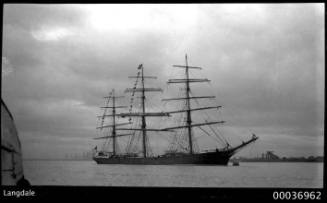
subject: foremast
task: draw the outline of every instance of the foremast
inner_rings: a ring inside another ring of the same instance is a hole
[[[179,79],[169,79],[167,83],[169,84],[174,83],[185,83],[185,97],[183,98],[175,98],[163,99],[163,101],[184,100],[185,100],[186,108],[185,110],[179,110],[167,112],[171,114],[176,113],[186,113],[186,125],[178,126],[167,128],[164,129],[167,130],[171,130],[183,128],[187,128],[189,145],[189,153],[192,154],[194,153],[193,144],[193,137],[192,128],[195,127],[199,127],[205,125],[210,125],[224,123],[224,121],[209,122],[201,123],[197,123],[193,124],[192,121],[192,117],[191,112],[193,111],[197,111],[216,108],[217,109],[221,107],[221,106],[202,107],[200,108],[191,108],[191,101],[192,99],[196,99],[215,98],[214,96],[201,96],[191,97],[190,94],[191,89],[190,88],[190,83],[199,82],[210,82],[210,80],[206,79],[189,78],[189,69],[202,69],[201,67],[189,66],[188,63],[187,55],[185,55],[185,65],[173,65],[173,67],[184,68],[185,70],[185,78]]]

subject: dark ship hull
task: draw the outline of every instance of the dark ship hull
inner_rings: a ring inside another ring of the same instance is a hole
[[[185,164],[208,165],[227,165],[230,158],[234,153],[231,151],[216,151],[214,152],[210,152],[195,154],[186,154],[166,155],[154,157],[149,157],[145,158],[141,157],[123,157],[125,156],[119,157],[93,157],[93,160],[97,162],[97,164],[129,164],[152,165],[172,165]]]

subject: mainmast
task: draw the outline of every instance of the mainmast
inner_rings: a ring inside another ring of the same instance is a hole
[[[167,84],[176,83],[185,83],[185,97],[181,98],[175,98],[163,99],[163,101],[181,100],[185,100],[186,105],[186,109],[184,110],[179,110],[167,112],[171,114],[176,113],[186,113],[186,125],[179,126],[167,128],[164,129],[167,130],[171,130],[183,128],[187,128],[188,133],[189,147],[189,153],[192,154],[194,153],[193,146],[193,141],[192,128],[195,127],[199,127],[205,125],[211,125],[215,124],[224,123],[224,121],[210,122],[192,124],[192,118],[191,113],[192,111],[196,111],[210,109],[217,109],[221,107],[221,106],[202,107],[200,108],[191,108],[191,100],[193,99],[197,99],[216,98],[213,96],[200,96],[190,97],[190,83],[199,82],[208,82],[211,80],[205,79],[199,79],[189,78],[189,69],[202,69],[201,67],[189,66],[188,63],[187,55],[185,55],[185,65],[173,65],[173,67],[184,68],[185,68],[185,78],[183,79],[172,79],[168,80]]]
[[[187,59],[187,55],[185,55],[185,62],[186,66],[185,66],[186,84],[186,102],[187,112],[186,110],[187,118],[187,124],[188,132],[189,142],[190,154],[193,154],[193,150],[192,133],[192,128],[191,126],[192,122],[191,115],[190,98],[189,91],[190,93],[190,89],[189,72],[188,63]]]
[[[141,117],[142,121],[140,129],[136,128],[130,129],[132,128],[124,128],[126,129],[121,128],[120,130],[131,130],[142,131],[142,140],[143,156],[147,158],[147,131],[164,131],[161,129],[148,129],[146,123],[146,117],[150,117],[150,116],[154,117],[161,116],[169,116],[169,114],[168,113],[160,112],[146,112],[145,101],[146,99],[145,92],[155,92],[162,91],[162,89],[160,88],[146,88],[145,85],[145,79],[156,79],[156,77],[150,76],[144,76],[144,68],[142,64],[140,64],[138,68],[141,72],[141,76],[137,75],[138,76],[131,76],[128,78],[134,78],[139,79],[137,78],[141,77],[141,88],[136,88],[136,86],[133,88],[129,88],[124,91],[127,92],[131,92],[135,93],[136,92],[140,92],[141,94],[141,100],[142,110],[141,112],[131,113],[124,113],[120,114],[120,116],[125,117]]]

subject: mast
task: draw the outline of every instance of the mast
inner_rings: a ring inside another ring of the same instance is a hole
[[[147,140],[146,133],[146,125],[145,108],[145,95],[144,78],[144,69],[142,65],[141,68],[141,76],[142,92],[141,98],[142,104],[142,111],[143,115],[141,116],[142,118],[142,127],[141,125],[142,131],[143,150],[143,154],[145,158],[147,153],[146,142],[146,138]]]
[[[190,78],[189,75],[189,69],[202,69],[201,67],[191,66],[188,65],[188,61],[187,54],[185,56],[185,65],[173,65],[173,67],[184,68],[185,68],[185,78],[181,79],[169,79],[167,83],[169,84],[174,83],[185,83],[185,97],[179,98],[174,98],[162,99],[162,101],[184,100],[185,100],[186,109],[173,111],[167,113],[186,113],[186,125],[177,126],[173,127],[166,128],[163,130],[171,130],[183,128],[187,128],[189,144],[189,153],[192,154],[194,153],[193,146],[193,139],[192,128],[195,127],[199,127],[205,125],[221,124],[225,122],[223,121],[209,122],[201,123],[197,123],[193,124],[191,112],[193,111],[197,111],[211,109],[217,109],[221,107],[221,106],[202,107],[200,108],[191,108],[191,100],[194,99],[201,99],[216,98],[213,96],[190,96],[190,83],[199,82],[210,82],[210,80],[206,79],[202,79]]]
[[[115,100],[115,91],[113,88],[112,92],[113,104],[112,113],[113,117],[112,120],[112,124],[113,128],[112,129],[113,145],[113,154],[115,157],[116,153],[116,121],[115,123],[116,115]]]
[[[186,81],[186,105],[187,109],[186,113],[187,117],[187,124],[188,134],[189,142],[190,154],[193,154],[193,149],[192,132],[192,124],[191,113],[190,98],[189,91],[190,93],[189,71],[187,57],[187,55],[185,55],[185,61],[186,65],[185,69]]]
[[[125,113],[119,114],[119,116],[124,117],[128,116],[139,117],[142,119],[141,128],[121,128],[118,130],[127,130],[142,131],[142,145],[143,157],[146,158],[147,156],[147,131],[166,131],[168,130],[156,129],[147,129],[146,121],[146,117],[149,116],[153,117],[162,116],[169,116],[169,113],[159,112],[146,112],[145,102],[146,96],[145,97],[145,92],[155,92],[162,91],[162,89],[160,88],[146,88],[145,85],[145,79],[156,79],[156,77],[150,76],[144,76],[144,69],[143,64],[140,64],[138,68],[141,72],[141,88],[136,88],[136,86],[133,88],[128,88],[124,91],[127,92],[133,92],[133,94],[137,92],[141,93],[141,105],[142,107],[141,112],[131,113]],[[138,79],[139,78],[139,74],[136,76],[131,76],[128,78],[134,78]]]
[[[112,138],[113,140],[112,146],[113,150],[113,156],[117,155],[116,154],[117,148],[117,142],[116,138],[119,137],[124,136],[131,135],[130,133],[128,134],[117,134],[117,130],[120,130],[115,127],[120,126],[131,124],[130,122],[126,123],[116,123],[116,119],[119,114],[116,113],[116,109],[119,108],[124,108],[127,106],[116,106],[116,100],[117,98],[121,98],[124,96],[115,96],[115,89],[112,89],[112,90],[109,95],[110,96],[104,97],[104,98],[108,99],[106,103],[106,106],[100,108],[106,109],[111,108],[112,110],[111,112],[112,114],[107,115],[105,110],[103,115],[98,117],[102,118],[102,123],[100,127],[97,127],[97,129],[109,128],[113,128],[112,129],[111,135],[101,137],[97,137],[93,139],[103,139]],[[104,118],[106,117],[112,117],[112,124],[110,125],[104,125]],[[111,98],[112,100],[112,106],[108,106]]]

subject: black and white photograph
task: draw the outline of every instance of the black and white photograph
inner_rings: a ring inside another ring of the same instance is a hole
[[[324,187],[325,37],[325,3],[158,3],[91,4],[59,3],[4,3],[2,25],[1,140],[1,185],[12,189],[3,190],[2,196],[10,197],[38,195],[36,191],[28,190],[29,187],[99,188],[102,192],[109,188],[175,188],[228,189],[288,188],[288,190],[270,193],[269,199],[320,199],[322,194],[315,191]],[[15,186],[28,188],[22,192],[14,191]],[[312,188],[305,191],[300,188]]]

